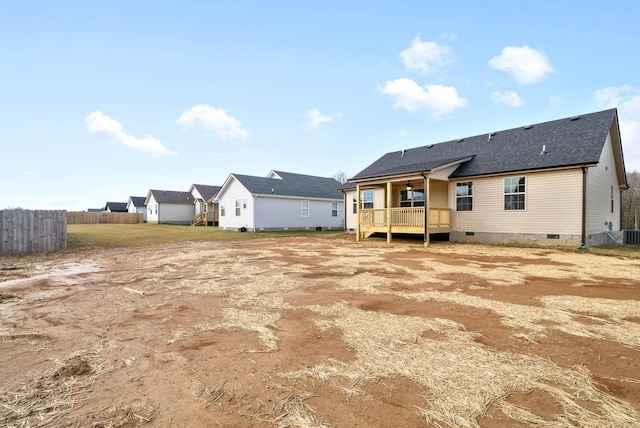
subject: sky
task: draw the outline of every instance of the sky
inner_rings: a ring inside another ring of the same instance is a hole
[[[190,1],[0,1],[0,209],[65,209],[73,212],[102,207],[108,202],[126,202],[130,196],[146,196],[149,189],[188,191],[191,184],[222,185],[230,173],[263,176],[274,170],[329,177],[341,172],[351,178],[385,153],[613,108],[618,108],[626,172],[640,171],[640,2],[622,0],[613,5],[598,1],[339,1]]]

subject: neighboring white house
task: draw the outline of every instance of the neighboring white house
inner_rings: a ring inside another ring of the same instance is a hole
[[[214,200],[221,187],[212,185],[192,184],[189,189],[189,194],[190,192],[194,199],[194,215],[191,221],[191,225],[209,225],[218,226],[218,212],[217,205]]]
[[[130,213],[143,213],[143,221],[146,222],[147,220],[147,209],[145,203],[145,197],[130,196],[127,203],[127,211]]]
[[[245,229],[250,231],[299,229],[344,229],[344,201],[339,182],[334,179],[277,171],[272,171],[265,177],[260,177],[236,174],[230,174],[222,186],[215,199],[218,204],[219,218],[219,228],[224,229]]]
[[[159,190],[152,189],[148,191],[145,201],[147,208],[147,222],[154,223],[190,224],[194,210],[194,199],[190,192]]]
[[[618,121],[617,109],[608,110],[399,151],[387,153],[355,176],[343,188],[348,205],[347,229],[357,231],[357,239],[362,239],[374,233],[385,233],[389,242],[394,233],[422,234],[426,245],[431,234],[447,234],[452,241],[477,242],[526,242],[588,246],[614,242],[619,238],[621,221],[621,192],[628,188]]]

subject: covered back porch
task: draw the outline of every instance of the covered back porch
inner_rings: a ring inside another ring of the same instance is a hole
[[[414,234],[423,235],[425,246],[429,245],[429,234],[451,233],[451,211],[448,207],[448,181],[431,179],[428,175],[398,178],[380,183],[357,183],[354,198],[354,207],[356,207],[356,237],[358,241],[366,238],[375,233],[385,233],[387,237],[387,242],[391,243],[393,234]],[[374,206],[374,202],[371,198],[371,190],[377,190],[379,195],[382,188],[384,197],[384,207]]]

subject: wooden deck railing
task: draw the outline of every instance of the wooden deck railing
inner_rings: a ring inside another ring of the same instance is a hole
[[[400,208],[391,208],[391,226],[409,227],[424,226],[424,207],[419,207],[407,208],[404,207]],[[360,210],[360,227],[371,228],[388,226],[387,219],[387,208],[381,209],[364,209]],[[450,227],[450,209],[444,208],[429,208],[429,212],[428,223],[429,227]]]
[[[216,221],[215,217],[215,213],[211,211],[207,212],[201,212],[192,217],[191,221],[191,225],[193,226],[200,225],[202,224],[207,225],[207,223]]]

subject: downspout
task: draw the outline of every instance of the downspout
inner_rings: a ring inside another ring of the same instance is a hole
[[[622,217],[623,210],[623,191],[627,189],[620,189],[619,192],[619,230],[622,231],[623,229],[623,220],[622,222],[623,216]]]
[[[428,241],[428,231],[427,227],[428,223],[428,200],[429,194],[427,186],[428,186],[427,182],[427,178],[423,171],[421,174],[423,178],[423,185],[425,196],[424,216],[423,235],[423,241],[426,245]]]
[[[587,239],[586,234],[587,207],[587,174],[586,176],[587,170],[583,164],[582,169],[582,218],[581,245],[579,250],[584,251],[587,249],[586,244]]]

